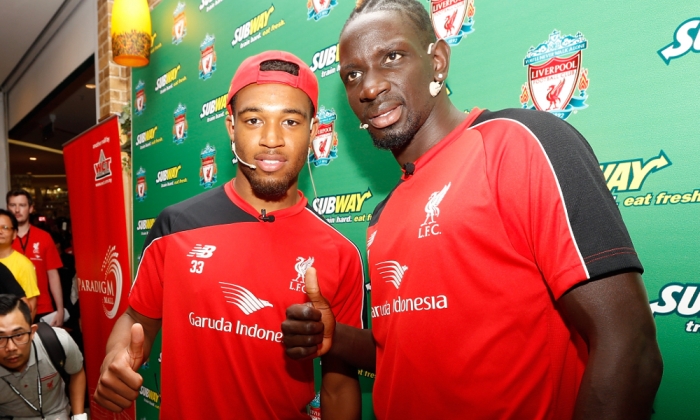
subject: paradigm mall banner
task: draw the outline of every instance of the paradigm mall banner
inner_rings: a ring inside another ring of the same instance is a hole
[[[126,309],[131,280],[121,164],[118,120],[115,116],[85,132],[67,144],[63,149],[68,187],[70,192],[69,201],[73,228],[73,241],[79,290],[82,329],[85,337],[84,352],[91,419],[134,419],[134,408],[115,414],[104,409],[93,401],[108,338],[116,320]]]
[[[592,145],[646,270],[644,277],[665,363],[664,378],[654,405],[654,419],[700,418],[700,405],[694,403],[695,377],[700,376],[700,365],[692,362],[700,349],[700,301],[697,281],[700,225],[697,221],[700,198],[700,144],[696,139],[699,125],[694,106],[700,87],[695,81],[700,58],[697,52],[699,18],[694,4],[665,0],[630,5],[624,2],[563,2],[554,0],[502,2],[477,0],[421,1],[432,16],[433,30],[453,47],[447,88],[453,102],[467,112],[475,107],[493,110],[510,107],[533,108],[553,113],[576,127]],[[293,2],[244,2],[231,0],[163,1],[153,11],[153,46],[150,66],[132,71],[133,106],[134,260],[137,264],[145,237],[161,209],[226,182],[234,176],[229,140],[224,127],[226,93],[233,73],[246,57],[270,49],[283,49],[298,55],[310,65],[320,81],[319,119],[322,126],[308,153],[316,188],[315,196],[307,171],[302,172],[300,184],[316,211],[365,251],[365,231],[374,208],[398,182],[400,171],[390,153],[377,151],[349,108],[338,72],[338,36],[356,1],[352,0]],[[160,402],[160,348],[157,344],[144,371],[144,387],[137,406],[139,418],[157,418]],[[363,390],[363,418],[372,419],[371,401],[372,372],[360,371]]]

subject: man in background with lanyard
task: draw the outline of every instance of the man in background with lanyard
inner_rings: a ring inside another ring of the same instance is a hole
[[[0,263],[9,269],[13,277],[20,285],[24,291],[25,301],[29,307],[33,318],[36,313],[37,303],[38,297],[40,293],[37,283],[36,271],[34,266],[28,258],[13,249],[12,244],[16,236],[16,232],[18,228],[18,223],[12,212],[4,209],[0,209]]]
[[[31,226],[29,222],[29,216],[33,211],[33,201],[31,195],[26,191],[22,189],[8,192],[6,198],[8,210],[14,214],[19,224],[16,237],[12,244],[14,249],[29,258],[36,268],[36,273],[40,294],[38,298],[36,315],[33,322],[38,322],[40,318],[55,311],[51,297],[55,303],[56,316],[51,320],[50,325],[58,327],[62,326],[64,321],[64,310],[63,297],[60,279],[57,269],[62,267],[62,263],[52,238],[47,232],[35,226]]]
[[[57,420],[87,420],[87,416],[84,412],[84,402],[86,382],[82,356],[76,344],[63,329],[54,329],[66,355],[64,368],[71,376],[69,389],[70,400],[65,396],[63,380],[51,362],[43,343],[36,332],[38,327],[30,323],[31,319],[29,308],[23,300],[13,295],[0,295],[0,380],[0,417],[9,416],[17,420],[32,420],[36,419]],[[71,409],[75,415],[69,417]]]

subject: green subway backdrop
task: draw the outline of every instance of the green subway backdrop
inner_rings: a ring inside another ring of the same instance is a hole
[[[644,277],[665,363],[664,377],[654,405],[654,418],[667,420],[700,418],[700,404],[695,403],[695,386],[700,375],[700,281],[696,277],[700,269],[700,119],[697,111],[700,95],[700,12],[694,2],[658,1],[553,1],[421,0],[432,13],[434,30],[452,45],[452,59],[447,84],[449,94],[459,109],[522,107],[549,110],[575,126],[591,143],[646,269]],[[162,208],[229,181],[236,173],[224,124],[226,91],[232,75],[245,57],[270,49],[284,49],[297,55],[311,66],[320,81],[319,119],[322,127],[309,154],[316,194],[307,171],[301,173],[300,184],[314,208],[365,252],[365,232],[372,210],[396,184],[400,171],[390,153],[377,151],[349,108],[338,74],[337,43],[341,28],[355,5],[355,0],[263,1],[221,0],[182,1],[164,0],[152,10],[153,44],[150,66],[132,71],[133,110],[134,258],[136,263],[149,229]],[[160,405],[160,347],[158,343],[142,373],[145,381],[137,406],[137,419],[157,419]],[[363,389],[363,418],[374,419],[370,403],[374,373],[359,371]],[[188,384],[192,386],[218,386],[224,384]]]

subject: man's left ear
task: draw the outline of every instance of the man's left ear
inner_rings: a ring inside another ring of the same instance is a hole
[[[36,324],[32,324],[30,328],[31,330],[31,337],[33,340],[34,335],[38,329],[38,325]],[[42,322],[44,321],[39,321]]]
[[[316,136],[318,128],[318,122],[319,122],[317,117],[315,117],[311,120],[310,127],[310,133],[309,144],[310,146],[313,140]]]
[[[446,78],[449,70],[449,66],[451,51],[450,46],[442,39],[438,39],[432,49],[433,51],[433,67],[434,75],[441,74]]]

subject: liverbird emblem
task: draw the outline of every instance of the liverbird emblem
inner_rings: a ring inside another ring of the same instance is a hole
[[[444,197],[451,186],[451,181],[439,192],[434,192],[431,194],[425,207],[426,216],[425,220],[421,226],[428,224],[432,224],[436,223],[434,218],[440,215],[439,206]]]
[[[297,257],[297,261],[295,265],[295,269],[297,273],[297,277],[293,281],[298,281],[303,280],[306,272],[308,268],[312,266],[314,262],[314,258],[310,256],[307,260],[302,257]]]

